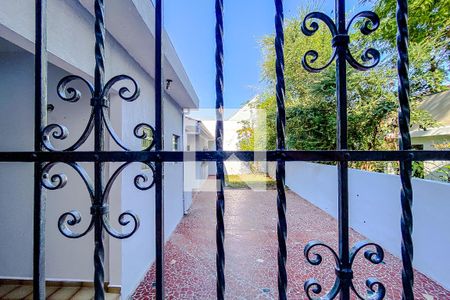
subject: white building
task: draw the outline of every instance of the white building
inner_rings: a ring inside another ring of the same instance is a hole
[[[134,78],[140,86],[141,95],[134,103],[124,102],[117,94],[111,96],[111,117],[114,128],[121,139],[133,150],[142,149],[142,141],[134,137],[133,130],[138,123],[146,122],[154,126],[154,8],[149,0],[132,0],[128,1],[106,1],[106,22],[107,32],[106,53],[106,79],[123,73]],[[33,151],[34,105],[34,1],[2,1],[0,20],[0,151]],[[48,49],[49,53],[48,96],[49,107],[48,123],[64,124],[70,131],[69,137],[60,143],[54,142],[58,146],[70,145],[77,139],[86,125],[89,115],[90,105],[87,90],[80,84],[82,99],[76,103],[65,102],[57,97],[56,86],[60,79],[69,74],[79,75],[92,82],[94,70],[94,31],[93,0],[60,0],[48,2]],[[121,241],[106,237],[105,279],[110,287],[119,287],[124,298],[131,294],[155,259],[154,230],[154,188],[144,192],[136,189],[132,181],[138,173],[152,172],[136,162],[124,170],[122,176],[117,179],[110,197],[110,216],[113,227],[120,229],[117,218],[121,212],[129,209],[137,213],[140,219],[140,228],[132,237]],[[24,163],[4,163],[0,168],[0,278],[30,280],[32,276],[33,165]],[[93,280],[93,232],[82,238],[73,240],[63,237],[57,229],[57,223],[60,215],[73,209],[79,210],[84,218],[76,228],[80,231],[86,228],[89,220],[89,196],[79,176],[68,167],[63,165],[54,172],[64,171],[68,178],[68,184],[61,190],[48,192],[46,226],[46,276],[48,280],[84,282]],[[180,150],[184,148],[183,109],[198,107],[198,98],[167,35],[163,46],[165,53],[164,70],[165,78],[173,80],[164,97],[164,118],[169,121],[164,125],[165,150]],[[167,240],[184,213],[183,163],[166,163],[165,176],[165,199],[171,199],[165,202],[165,235]],[[79,150],[93,150],[92,136]],[[110,150],[120,150],[110,137],[106,147]],[[108,167],[109,175],[117,168],[118,164],[110,163]],[[92,164],[82,164],[91,175]]]
[[[430,113],[433,119],[439,123],[439,126],[432,128],[423,128],[410,131],[413,147],[419,150],[441,150],[450,148],[450,90],[448,90],[443,92],[432,95],[428,97],[421,103],[420,108]],[[449,181],[450,177],[450,167],[446,161],[428,161],[423,163],[424,165],[425,178],[430,179],[446,181]]]
[[[184,137],[185,142],[184,150],[189,152],[200,151],[215,151],[215,141],[213,135],[203,122],[187,116],[184,117],[184,132],[185,136]],[[186,160],[184,163],[184,171],[185,201],[185,206],[186,210],[189,208],[192,202],[192,191],[199,190],[210,175],[215,175],[215,162]]]
[[[253,150],[265,150],[266,138],[265,126],[266,116],[266,112],[257,108],[260,98],[256,96],[243,105],[238,109],[234,110],[230,117],[227,118],[224,122],[224,142],[223,146],[225,151],[237,151],[243,149],[239,149],[239,130],[248,125],[254,129],[255,141],[258,141]],[[254,171],[250,166],[251,162],[241,162],[238,158],[232,157],[225,162],[225,168],[226,174],[233,175],[249,174]],[[263,158],[259,158],[252,164],[258,164],[257,168],[262,172],[266,172],[267,163],[265,163]],[[204,124],[212,131],[215,126],[215,121],[208,121]]]

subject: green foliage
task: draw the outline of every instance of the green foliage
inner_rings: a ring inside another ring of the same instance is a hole
[[[239,128],[237,132],[238,136],[238,147],[240,150],[247,151],[251,151],[255,149],[255,144],[254,140],[255,136],[254,132],[254,128],[250,122],[251,121],[245,120],[240,122],[241,127]]]
[[[316,67],[324,65],[331,55],[331,36],[325,25],[320,23],[320,29],[310,38],[301,33],[301,23],[305,15],[318,7],[300,9],[298,17],[287,20],[285,26],[285,48],[286,114],[286,140],[288,149],[303,150],[330,150],[336,148],[336,100],[335,71],[334,64],[319,73],[309,73],[301,66],[301,59],[308,50],[316,50],[320,56],[314,64]],[[376,0],[373,7],[382,19],[379,29],[371,36],[364,36],[358,31],[352,30],[350,47],[354,57],[358,57],[362,50],[372,47],[382,50],[382,60],[376,68],[366,72],[356,71],[349,67],[347,75],[348,105],[348,128],[349,150],[375,150],[396,149],[397,139],[386,138],[398,135],[396,89],[397,83],[395,37],[396,33],[395,12],[395,0]],[[411,125],[426,128],[437,125],[429,114],[417,108],[423,96],[443,90],[449,73],[449,49],[450,45],[449,22],[450,0],[410,0],[410,7],[412,12],[410,16],[411,36],[410,52],[411,62]],[[274,35],[264,37],[261,43],[264,55],[262,78],[267,84],[266,92],[261,96],[258,108],[266,110],[267,149],[276,149],[276,103],[274,94],[276,78],[275,67]],[[241,150],[251,150],[256,148],[253,134],[256,126],[248,123],[241,133],[239,142]],[[380,164],[356,163],[357,167],[382,171],[384,166]]]
[[[226,187],[230,189],[248,189],[252,187],[264,188],[269,189],[273,189],[276,187],[276,183],[274,179],[262,173],[258,173],[255,171],[254,173],[250,174],[230,175],[226,175],[225,179],[226,181]]]
[[[414,177],[421,178],[423,179],[425,176],[424,163],[423,161],[421,162],[416,161],[412,163],[412,174]]]
[[[438,178],[442,181],[446,182],[450,182],[450,165],[446,165],[444,166],[443,166],[439,169],[436,171]]]
[[[412,95],[417,97],[441,91],[449,70],[450,40],[450,0],[409,0],[409,15],[408,22],[410,39],[409,52],[411,65],[410,72]],[[374,3],[374,10],[379,16],[381,20],[381,27],[372,35],[372,42],[375,41],[380,45],[384,55],[394,64],[396,56],[395,44],[396,42],[396,0],[365,0],[361,2]]]
[[[441,36],[446,33],[448,39],[448,31],[450,24],[450,0],[408,0],[409,10],[408,22],[410,38],[412,42],[421,42],[428,39],[432,36]],[[396,6],[397,0],[364,0],[363,3],[373,3],[375,11],[381,19],[382,25],[376,32],[377,37],[388,43],[393,47],[395,46],[396,32]]]

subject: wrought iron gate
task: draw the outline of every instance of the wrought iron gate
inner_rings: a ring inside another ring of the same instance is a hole
[[[35,111],[35,149],[31,152],[0,152],[0,162],[34,162],[34,167],[34,299],[45,299],[44,245],[46,189],[52,190],[62,188],[67,180],[64,174],[49,174],[55,164],[62,163],[69,165],[83,178],[91,198],[91,219],[89,227],[82,233],[71,232],[70,227],[80,222],[81,216],[75,211],[67,212],[60,217],[58,225],[62,234],[70,238],[79,238],[94,229],[94,273],[95,299],[104,299],[104,255],[103,236],[104,232],[116,238],[123,239],[129,237],[138,229],[139,223],[137,216],[128,211],[119,215],[119,223],[126,226],[129,222],[124,217],[131,218],[133,227],[130,233],[120,233],[109,226],[108,197],[112,185],[123,169],[132,162],[141,162],[151,167],[154,177],[151,181],[141,175],[135,176],[135,187],[144,190],[154,187],[156,203],[156,283],[157,299],[164,299],[164,230],[163,223],[164,202],[163,191],[165,162],[183,162],[187,156],[181,151],[171,152],[163,150],[163,89],[162,58],[163,0],[156,0],[155,91],[155,128],[143,123],[136,126],[134,132],[136,138],[145,138],[149,131],[153,134],[153,143],[143,151],[131,151],[124,146],[113,130],[109,118],[109,93],[111,86],[124,80],[131,80],[134,86],[133,92],[124,87],[119,90],[119,96],[126,101],[134,101],[139,95],[139,87],[133,79],[126,75],[117,76],[106,82],[104,74],[105,64],[104,45],[105,39],[104,0],[95,0],[95,72],[93,85],[81,77],[71,76],[63,78],[58,85],[58,94],[64,101],[77,102],[80,93],[69,85],[74,80],[80,80],[86,84],[91,92],[91,116],[84,132],[75,144],[61,151],[52,145],[50,138],[62,140],[67,136],[66,128],[58,124],[47,124],[47,19],[46,12],[47,0],[36,0]],[[314,265],[319,265],[323,257],[311,251],[317,247],[324,247],[333,253],[336,264],[336,281],[331,290],[319,299],[334,299],[339,293],[340,299],[349,299],[352,291],[358,298],[383,299],[385,295],[385,285],[373,278],[369,278],[366,283],[373,295],[361,295],[354,289],[352,265],[356,255],[364,248],[368,247],[364,254],[365,258],[373,264],[379,264],[383,259],[384,254],[381,247],[373,243],[362,241],[350,248],[349,239],[348,163],[352,161],[400,161],[401,190],[400,199],[402,207],[401,223],[403,271],[402,275],[403,299],[413,299],[413,270],[411,165],[413,161],[436,160],[450,160],[450,151],[412,151],[409,130],[410,110],[409,105],[407,0],[397,0],[398,97],[399,103],[398,119],[400,132],[399,151],[347,151],[347,98],[346,75],[347,62],[353,68],[363,71],[374,67],[380,60],[380,52],[371,48],[364,50],[361,63],[355,59],[349,49],[349,28],[356,20],[363,20],[360,30],[365,36],[379,28],[379,18],[371,11],[358,12],[348,23],[345,18],[345,0],[335,0],[335,20],[320,12],[314,12],[307,15],[302,24],[302,32],[309,36],[314,34],[320,26],[315,20],[321,20],[331,32],[333,53],[330,59],[323,67],[315,68],[309,65],[319,57],[315,50],[308,51],[302,61],[304,68],[311,72],[319,72],[336,62],[337,128],[337,151],[287,151],[285,145],[285,108],[283,0],[275,0],[276,51],[277,150],[264,152],[267,160],[276,162],[278,225],[278,290],[280,299],[286,299],[288,282],[286,267],[287,254],[286,243],[287,236],[285,183],[285,163],[289,161],[333,161],[338,163],[338,198],[339,246],[338,252],[320,241],[313,241],[306,245],[304,251],[307,261]],[[217,299],[225,299],[225,258],[224,243],[225,233],[224,160],[233,155],[244,161],[252,161],[261,157],[257,152],[240,151],[228,152],[223,150],[223,114],[224,106],[223,87],[224,81],[223,40],[223,0],[216,0],[216,130],[216,151],[195,152],[195,160],[216,162],[217,168],[216,237]],[[304,283],[307,298],[314,299],[322,290],[322,286],[313,278]],[[123,148],[123,152],[104,150],[105,128],[119,146]],[[123,162],[106,182],[104,168],[107,162]],[[87,139],[92,132],[94,136],[94,151],[84,152],[76,151]],[[94,183],[90,179],[78,162],[89,162],[94,164]]]

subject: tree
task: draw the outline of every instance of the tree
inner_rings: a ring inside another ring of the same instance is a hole
[[[322,23],[320,29],[311,37],[305,36],[300,30],[303,19],[312,9],[300,9],[298,16],[285,22],[285,49],[286,113],[286,134],[287,148],[295,150],[331,150],[336,148],[336,126],[335,69],[332,65],[320,73],[309,73],[301,66],[301,59],[308,50],[314,49],[320,54],[314,65],[320,66],[326,63],[331,54],[331,35]],[[347,80],[348,100],[348,131],[349,150],[373,150],[396,149],[396,141],[385,137],[397,133],[396,65],[395,34],[395,10],[391,11],[393,0],[379,0],[374,3],[375,11],[380,14],[382,21],[380,27],[372,37],[364,36],[358,31],[352,31],[350,48],[355,57],[370,46],[380,49],[383,58],[378,67],[366,72],[358,71],[348,68]],[[449,55],[441,57],[437,54],[448,53],[449,38],[448,33],[448,19],[440,16],[429,22],[421,21],[417,24],[417,29],[412,30],[411,37],[416,37],[410,49],[413,66],[411,71],[412,85],[412,125],[430,127],[436,124],[427,112],[417,109],[423,95],[443,90],[448,73]],[[276,141],[276,105],[274,90],[276,80],[275,67],[274,36],[270,35],[261,40],[264,56],[262,77],[267,84],[267,91],[262,95],[258,108],[267,110],[266,128],[268,149],[275,149]],[[380,164],[361,163],[356,165],[363,168],[373,170],[384,170]],[[427,36],[419,28],[429,23],[436,32]],[[251,135],[241,136],[242,145],[250,145],[243,140],[250,139]],[[439,4],[436,9],[441,12],[445,9]],[[411,7],[420,1],[413,0]]]
[[[444,84],[449,81],[444,78],[449,75],[450,35],[450,0],[409,0],[409,14],[408,23],[410,39],[409,51],[411,65],[410,72],[412,96],[417,97],[442,91],[445,87]],[[396,31],[396,19],[395,15],[396,7],[396,0],[363,0],[362,3],[373,3],[374,9],[380,18],[382,26],[373,34],[372,41],[379,41],[384,53],[395,64],[395,55]]]
[[[238,138],[238,145],[237,145],[240,150],[247,151],[251,151],[255,149],[255,144],[254,137],[255,139],[254,126],[253,127],[249,120],[245,120],[240,122],[241,127],[237,130]]]

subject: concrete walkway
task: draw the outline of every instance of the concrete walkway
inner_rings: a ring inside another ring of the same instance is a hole
[[[257,192],[249,190],[226,190],[226,235],[225,239],[226,255],[226,299],[277,299],[277,245],[276,226],[277,222],[276,191]],[[201,192],[196,195],[190,212],[181,222],[166,245],[165,269],[166,299],[216,299],[215,264],[215,192]],[[321,284],[325,291],[330,289],[335,279],[334,262],[329,252],[321,250],[324,260],[320,266],[309,265],[303,255],[303,248],[310,240],[322,240],[337,250],[337,223],[335,219],[295,194],[287,191],[288,244],[288,279],[289,299],[307,299],[303,287],[304,281],[314,276]],[[401,261],[387,252],[383,264],[374,265],[365,260],[362,250],[354,265],[354,282],[357,289],[361,294],[366,295],[365,279],[376,276],[383,282],[387,290],[386,299],[401,299]],[[435,300],[450,299],[450,292],[422,274],[415,271],[415,299]],[[145,279],[136,290],[133,299],[154,299],[154,267],[152,267]],[[350,236],[351,244],[366,238],[351,230]]]

